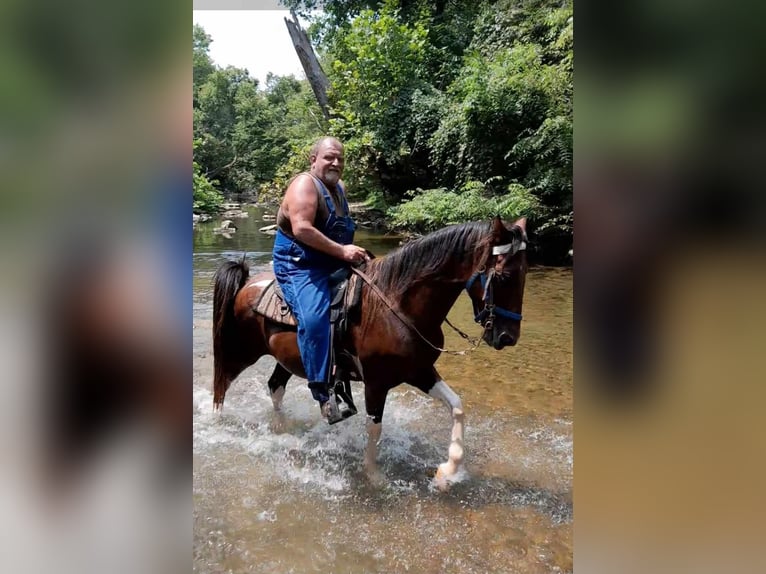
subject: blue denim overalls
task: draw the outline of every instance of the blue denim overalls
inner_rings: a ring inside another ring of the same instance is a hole
[[[324,385],[330,381],[330,291],[329,278],[332,273],[347,264],[340,260],[301,243],[278,230],[273,250],[273,266],[277,281],[281,288],[288,304],[298,323],[298,344],[302,360],[314,399],[323,402],[329,398]],[[318,222],[317,227],[325,235],[339,244],[352,244],[356,226],[350,217],[344,189],[338,184],[341,199],[343,203],[343,216],[338,216],[330,193],[320,180],[312,176],[316,186],[320,189],[330,215],[324,223]]]

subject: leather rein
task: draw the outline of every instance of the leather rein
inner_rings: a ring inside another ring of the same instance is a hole
[[[479,278],[484,292],[482,299],[485,305],[477,314],[474,302],[474,320],[483,326],[485,331],[491,329],[496,316],[522,321],[522,315],[494,305],[494,291],[492,285],[497,276],[493,268],[486,272],[486,264],[469,278],[464,288],[470,297],[470,289]],[[400,311],[397,305],[392,302],[373,281],[368,275],[356,267],[350,269],[367,283],[370,287],[402,323],[419,336],[431,348],[440,352],[461,356],[475,349],[482,341],[481,337],[475,339],[466,334],[445,318],[445,322],[462,337],[470,342],[474,347],[460,351],[453,351],[436,346],[427,339],[416,327],[409,318]],[[513,254],[526,249],[526,234],[520,244],[516,242],[494,246],[492,250],[492,255]]]

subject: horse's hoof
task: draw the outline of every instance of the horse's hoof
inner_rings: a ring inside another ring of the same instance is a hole
[[[434,486],[441,491],[446,493],[454,483],[462,481],[467,476],[462,466],[458,466],[456,471],[450,473],[445,470],[445,466],[450,465],[450,462],[439,465],[433,479]]]
[[[282,410],[272,412],[272,417],[269,426],[272,433],[276,434],[280,434],[284,433],[287,427],[287,419],[285,414]]]
[[[440,465],[435,473],[433,481],[434,485],[439,491],[444,492],[448,491],[450,487],[450,483],[446,474]]]
[[[386,486],[388,482],[384,474],[377,468],[365,468],[365,474],[370,485],[376,488],[382,488]]]

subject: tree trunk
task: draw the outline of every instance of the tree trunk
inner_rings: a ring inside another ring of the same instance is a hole
[[[329,120],[329,105],[327,95],[329,82],[324,72],[321,67],[305,31],[300,27],[297,15],[293,10],[290,11],[294,21],[284,18],[287,27],[293,44],[302,66],[324,116],[325,120]]]

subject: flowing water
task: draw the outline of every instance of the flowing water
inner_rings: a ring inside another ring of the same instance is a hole
[[[252,272],[268,269],[273,238],[260,232],[263,210],[252,209],[250,219],[235,222],[239,229],[229,238],[213,234],[214,223],[201,224],[194,234],[194,571],[200,573],[312,573],[524,573],[571,572],[572,561],[572,272],[564,269],[532,268],[528,274],[520,344],[497,352],[483,345],[465,357],[442,355],[436,367],[462,400],[466,414],[466,478],[444,493],[434,488],[431,479],[438,464],[446,459],[452,421],[446,407],[405,384],[391,391],[387,401],[378,461],[389,482],[384,487],[370,485],[361,470],[365,437],[362,383],[354,383],[354,395],[363,412],[330,428],[322,419],[302,379],[292,378],[288,384],[281,417],[274,414],[266,385],[275,361],[266,356],[239,376],[228,392],[223,416],[212,414],[212,277],[220,262],[246,254]],[[470,335],[479,335],[467,296],[461,296],[448,318]],[[400,240],[359,230],[356,242],[380,255],[396,247]],[[446,348],[463,349],[468,344],[445,325]]]

